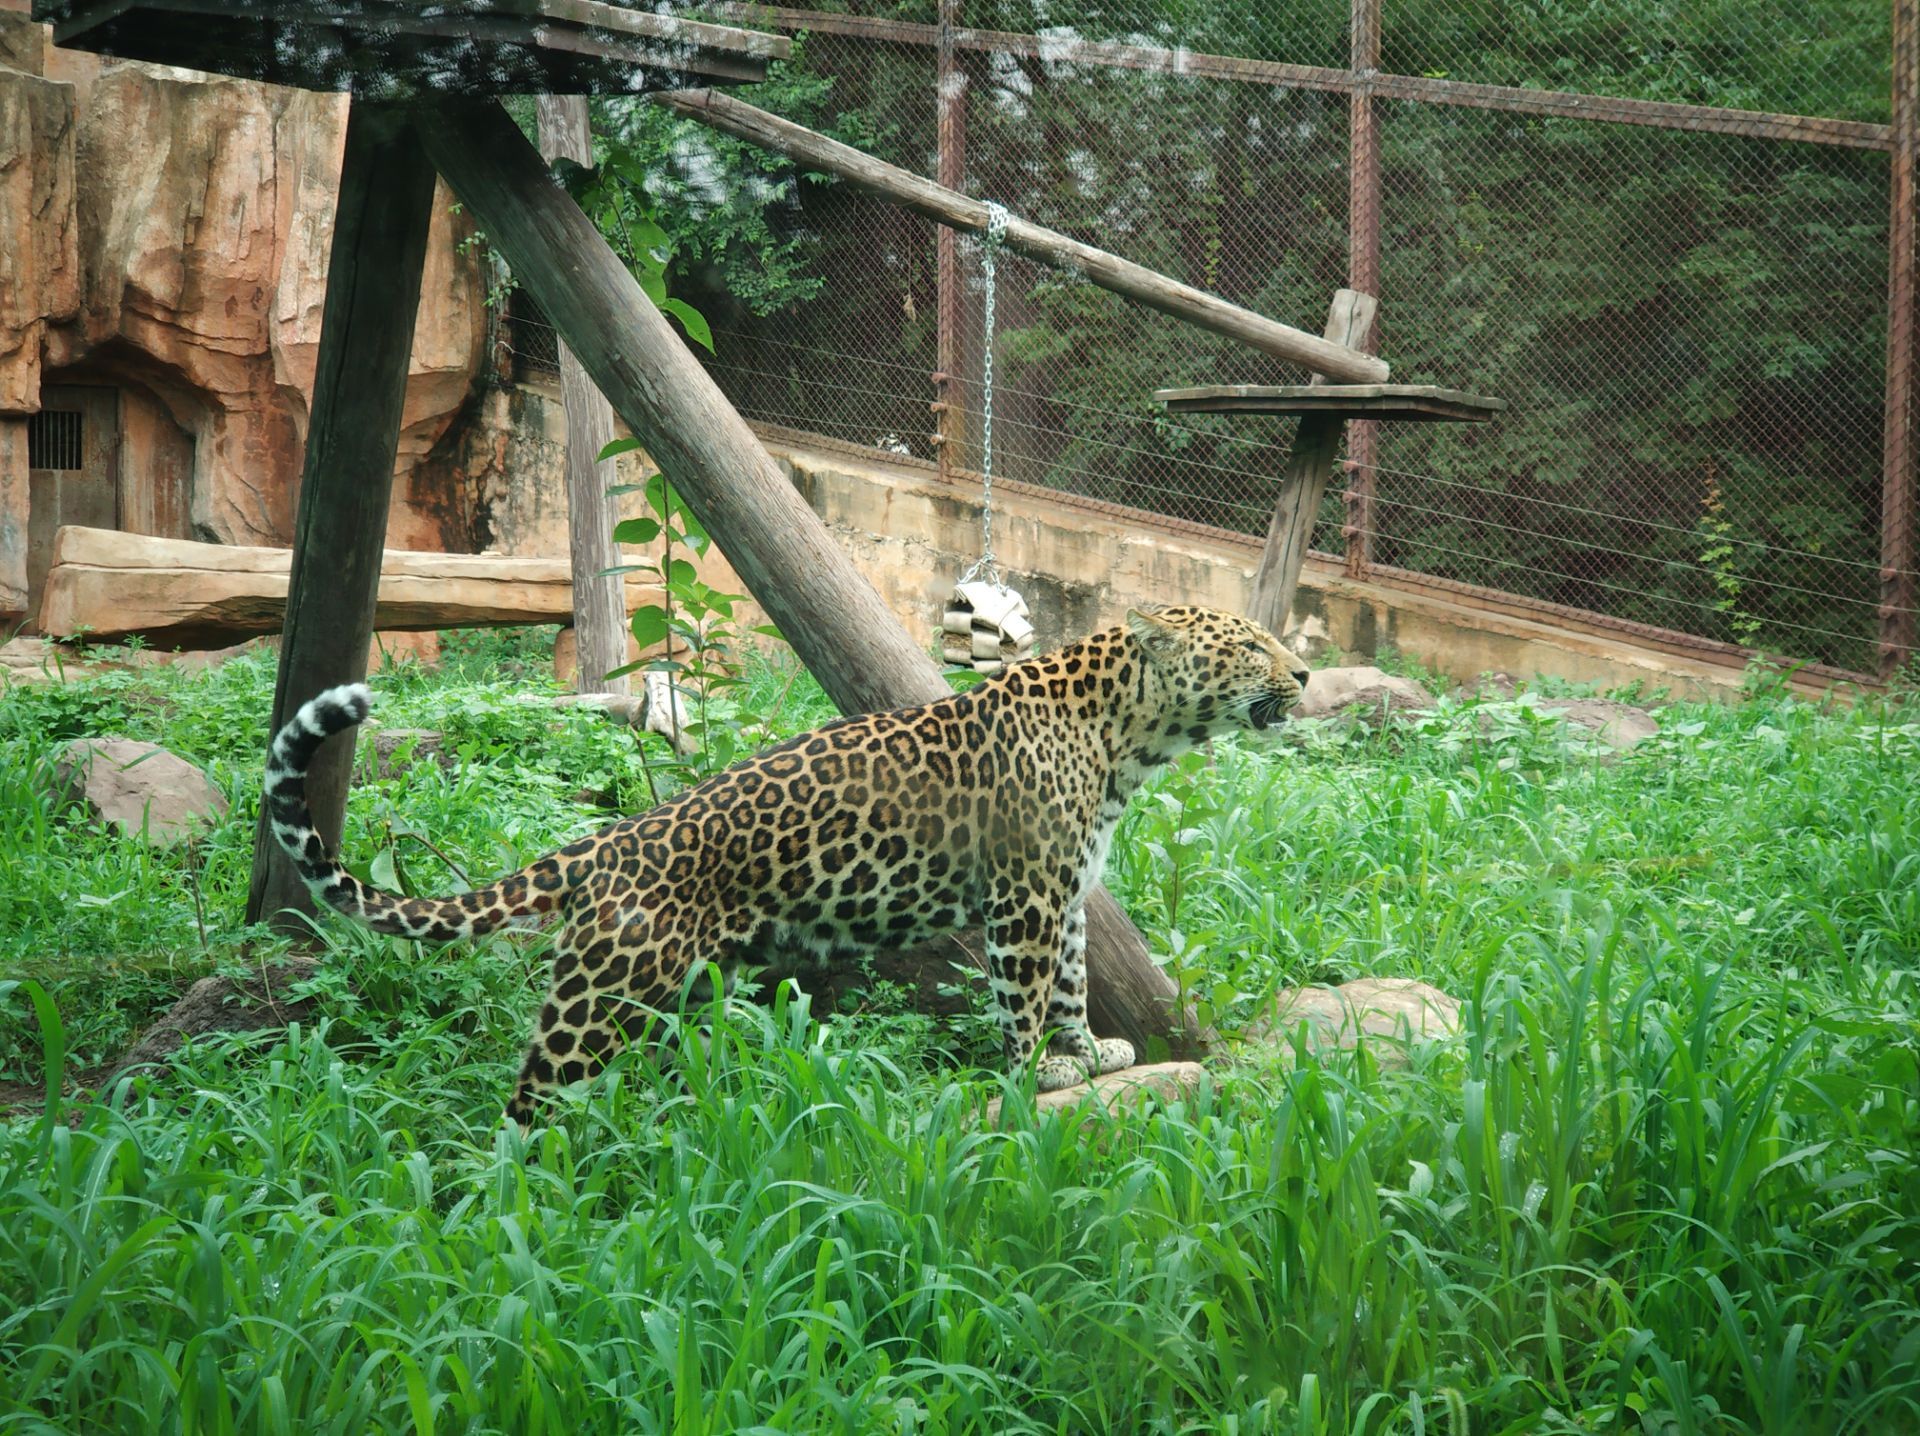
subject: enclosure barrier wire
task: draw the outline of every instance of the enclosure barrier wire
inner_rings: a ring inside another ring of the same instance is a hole
[[[1913,162],[1912,73],[1911,9],[1729,1],[1709,15],[1633,1],[1569,11],[1429,0],[1271,0],[1192,13],[1175,34],[1158,6],[856,0],[844,13],[732,4],[717,16],[800,36],[796,62],[742,98],[1284,322],[1311,329],[1343,284],[1380,294],[1377,346],[1400,378],[1503,396],[1513,407],[1491,426],[1351,424],[1345,493],[1330,493],[1311,542],[1354,576],[1578,615],[1671,645],[1759,649],[1855,674],[1886,673],[1909,650],[1917,617],[1912,469],[1913,225],[1893,205]],[[770,214],[773,235],[803,257],[817,289],[744,306],[715,286],[687,296],[717,320],[713,376],[746,416],[967,473],[981,469],[981,277],[977,244],[848,187],[803,180]],[[1167,416],[1150,399],[1160,386],[1301,382],[1301,373],[1009,253],[999,255],[995,476],[1246,535],[1264,532],[1292,432],[1286,421],[1248,416]],[[663,152],[695,198],[713,141],[688,121]]]

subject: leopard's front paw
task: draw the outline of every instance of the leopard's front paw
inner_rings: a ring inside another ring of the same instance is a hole
[[[1098,1056],[1098,1073],[1102,1075],[1127,1068],[1135,1064],[1136,1056],[1135,1049],[1128,1040],[1120,1038],[1097,1039],[1096,1045]]]

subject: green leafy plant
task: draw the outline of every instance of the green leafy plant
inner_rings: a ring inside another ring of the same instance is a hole
[[[613,486],[611,494],[641,493],[647,513],[618,522],[612,535],[617,543],[639,547],[659,542],[659,557],[617,566],[611,573],[643,572],[658,583],[664,602],[641,605],[631,617],[631,634],[642,651],[662,646],[661,658],[642,659],[612,671],[616,675],[642,670],[666,674],[676,690],[692,696],[695,712],[684,731],[696,746],[692,770],[701,776],[728,766],[743,749],[743,730],[756,722],[735,703],[722,707],[721,700],[743,689],[738,650],[746,631],[777,639],[779,630],[768,624],[742,630],[735,622],[736,608],[746,596],[716,589],[700,578],[694,560],[676,554],[676,549],[700,558],[712,546],[708,533],[661,473],[655,473],[642,483]],[[598,457],[603,461],[640,448],[636,439],[609,442]]]
[[[682,299],[669,295],[667,273],[673,257],[673,242],[657,220],[647,192],[645,171],[623,145],[602,143],[603,158],[590,167],[565,159],[555,162],[556,172],[583,211],[592,219],[655,306],[678,321],[689,338],[710,352],[714,349],[712,330],[702,314]]]

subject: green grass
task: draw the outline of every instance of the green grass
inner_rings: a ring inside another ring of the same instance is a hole
[[[264,1038],[206,1040],[109,1108],[68,1085],[53,1111],[0,1123],[0,1430],[1920,1432],[1920,709],[1826,710],[1769,692],[1738,707],[1668,707],[1660,739],[1606,763],[1523,703],[1449,706],[1417,729],[1379,737],[1299,724],[1286,743],[1221,743],[1138,798],[1116,841],[1108,878],[1209,1017],[1231,1031],[1280,984],[1378,974],[1423,977],[1465,1000],[1465,1033],[1393,1071],[1366,1054],[1245,1059],[1195,1099],[1117,1123],[1034,1116],[1006,1077],[945,1067],[924,1022],[905,1017],[816,1022],[799,1002],[724,1007],[684,1062],[663,1069],[638,1056],[569,1098],[531,1143],[493,1127],[540,974],[540,949],[516,938],[428,951],[330,923],[317,1024]],[[7,1079],[38,1082],[102,1062],[189,977],[269,950],[239,923],[271,669],[251,657],[197,678],[154,672],[0,696],[0,1057]],[[498,681],[484,654],[382,683],[382,722],[444,729],[463,760],[355,790],[347,856],[424,891],[495,872],[603,819],[587,792],[644,800],[630,733],[514,701],[538,675]],[[208,767],[234,807],[195,851],[152,855],[49,809],[35,778],[64,737],[109,729],[160,740]],[[796,727],[826,714],[812,684],[768,664],[752,671],[742,706]],[[997,1128],[978,1109],[1003,1090],[1016,1096]]]

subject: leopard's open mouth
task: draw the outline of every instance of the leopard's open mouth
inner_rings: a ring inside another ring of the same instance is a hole
[[[1290,704],[1280,696],[1268,694],[1256,699],[1249,708],[1249,716],[1252,726],[1257,729],[1276,727],[1287,721]]]

